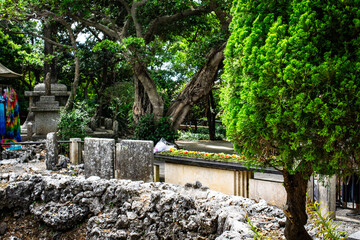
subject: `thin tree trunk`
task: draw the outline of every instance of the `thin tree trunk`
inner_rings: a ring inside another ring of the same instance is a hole
[[[45,60],[44,63],[44,82],[46,77],[47,73],[50,73],[50,77],[51,83],[56,83],[57,81],[57,61],[55,56],[54,56],[51,61]],[[49,23],[49,22],[44,24],[44,36],[49,39],[54,40],[54,35],[58,34],[57,33],[57,24],[59,23],[53,22]],[[44,46],[44,54],[47,55],[53,55],[54,53],[54,46],[51,42],[45,41]]]
[[[215,119],[216,115],[215,108],[216,108],[214,98],[212,92],[213,91],[210,91],[208,101],[208,105],[207,116],[208,124],[209,136],[210,140],[216,140],[215,131]]]
[[[76,43],[76,37],[70,25],[68,24],[64,21],[62,21],[62,23],[66,28],[69,34],[69,35],[74,52],[75,71],[74,76],[74,80],[72,84],[70,95],[64,108],[66,109],[64,110],[71,110],[73,107],[73,105],[76,94],[77,89],[79,84],[80,66],[80,59],[78,56],[78,49]]]
[[[224,58],[224,49],[226,45],[225,42],[219,49],[213,50],[211,54],[209,54],[208,59],[206,63],[198,72],[194,77],[186,86],[179,96],[177,98],[171,105],[166,115],[169,116],[172,121],[172,128],[177,129],[188,113],[193,105],[201,98],[209,93],[212,88],[215,79],[218,71],[222,67],[222,63]]]
[[[287,204],[285,208],[284,207],[284,212],[287,217],[285,228],[285,236],[287,240],[310,240],[312,239],[305,229],[304,225],[307,223],[306,205],[306,197],[308,178],[311,174],[307,173],[302,173],[298,172],[293,175],[290,174],[287,170],[283,170],[284,184],[287,194]]]
[[[74,80],[72,84],[72,89],[71,87],[70,95],[65,106],[65,110],[71,110],[73,107],[74,100],[76,95],[76,93],[79,83],[80,62],[79,56],[78,58],[77,56],[77,51],[75,51],[75,69]]]

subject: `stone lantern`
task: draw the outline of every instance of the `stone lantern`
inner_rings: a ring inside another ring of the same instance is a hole
[[[60,118],[60,109],[65,106],[67,100],[70,93],[67,89],[66,85],[62,84],[54,83],[51,84],[51,93],[49,96],[46,92],[46,88],[45,83],[40,83],[35,86],[33,91],[25,91],[25,96],[29,97],[29,114],[26,121],[23,126],[22,131],[23,135],[26,131],[28,140],[33,139],[41,139],[45,138],[48,133],[57,131],[57,125]]]

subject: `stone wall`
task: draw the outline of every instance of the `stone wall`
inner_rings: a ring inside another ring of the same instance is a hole
[[[96,177],[73,177],[57,174],[53,174],[46,176],[38,174],[25,174],[18,176],[14,174],[2,174],[0,178],[0,213],[17,210],[26,213],[30,213],[40,222],[61,231],[70,229],[80,222],[87,221],[87,239],[196,239],[200,238],[215,239],[253,239],[254,235],[247,222],[246,211],[250,216],[257,215],[262,215],[269,219],[270,214],[274,220],[273,225],[285,224],[285,217],[281,210],[267,205],[263,200],[258,203],[242,197],[229,196],[209,190],[198,182],[194,184],[188,184],[184,187],[165,183],[145,183],[141,181],[117,180],[107,180]],[[267,224],[272,222],[266,220]]]

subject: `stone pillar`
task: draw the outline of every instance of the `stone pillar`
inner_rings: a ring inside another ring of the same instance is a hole
[[[97,127],[97,122],[95,118],[91,118],[90,123],[90,128],[95,131]]]
[[[45,83],[45,94],[46,96],[50,96],[51,94],[51,84],[50,73],[49,71],[46,75],[44,83]]]
[[[32,141],[33,129],[33,124],[30,122],[28,122],[27,125],[27,140]]]
[[[70,160],[71,164],[77,165],[80,164],[81,160],[81,151],[82,153],[81,144],[80,142],[82,140],[79,138],[70,138],[71,143],[70,144]]]
[[[110,130],[111,130],[113,125],[112,121],[113,120],[109,118],[105,118],[105,122],[104,126],[105,124],[105,129]]]
[[[114,120],[112,127],[112,131],[113,130],[115,135],[117,135],[117,134],[119,130],[119,124],[117,120]]]
[[[114,169],[115,147],[115,139],[87,138],[85,138],[84,145],[84,162],[85,174],[86,178],[93,176],[98,176],[105,179],[109,179],[114,178]]]
[[[46,169],[49,170],[57,170],[56,166],[58,162],[58,149],[57,138],[56,133],[52,132],[47,134],[46,145],[47,150],[45,164],[46,162]]]
[[[152,141],[128,140],[123,140],[116,145],[116,158],[115,167],[116,171],[115,173],[115,177],[121,179],[129,179],[135,181],[139,181],[150,182],[154,180],[153,171],[154,160],[154,156],[153,152],[154,144]]]
[[[319,197],[318,201],[320,204],[319,208],[323,208],[321,211],[323,215],[328,212],[330,211],[332,212],[331,217],[334,218],[336,217],[335,213],[336,209],[336,177],[335,175],[331,177],[325,176],[323,182],[322,179],[318,182],[318,187]]]

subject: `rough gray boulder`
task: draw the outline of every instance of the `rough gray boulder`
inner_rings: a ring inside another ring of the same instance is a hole
[[[67,230],[73,228],[77,224],[82,222],[87,216],[89,212],[89,208],[85,206],[80,206],[76,204],[71,203],[67,203],[63,204],[52,202],[44,204],[35,203],[30,206],[30,212],[39,220],[49,226],[54,228],[56,230]]]
[[[170,184],[155,182],[145,183],[141,181],[119,180],[115,179],[107,180],[94,176],[85,179],[83,176],[73,177],[67,175],[53,174],[46,176],[38,174],[25,174],[18,176],[8,174],[0,176],[0,180],[7,183],[0,186],[0,209],[21,209],[34,215],[36,219],[52,227],[56,230],[67,230],[79,223],[87,221],[87,239],[197,239],[201,238],[212,239],[253,239],[253,233],[247,223],[246,213],[256,214],[260,212],[283,218],[283,214],[275,208],[268,206],[263,202],[256,203],[251,200],[241,197],[230,196],[209,190],[199,183],[189,184],[185,187]]]

